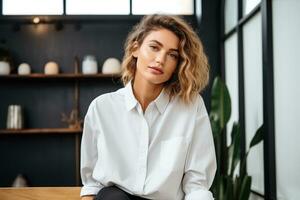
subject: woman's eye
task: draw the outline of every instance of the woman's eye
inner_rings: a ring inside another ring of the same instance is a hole
[[[154,51],[158,50],[158,47],[156,46],[150,45],[150,49],[154,50]]]
[[[178,55],[173,53],[168,54],[172,57],[172,58],[177,60],[178,59]]]

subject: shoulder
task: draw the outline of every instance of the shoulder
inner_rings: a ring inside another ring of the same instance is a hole
[[[187,103],[182,100],[177,96],[171,100],[167,107],[167,111],[169,111],[165,113],[168,114],[176,116],[181,116],[181,119],[184,118],[191,120],[189,119],[194,119],[201,113],[200,115],[202,115],[203,109],[205,107],[203,98],[202,97],[200,94],[196,94],[191,101]]]
[[[202,110],[204,107],[205,109],[205,103],[201,95],[202,94],[198,94],[196,97],[196,104],[195,102],[197,109],[198,112]]]
[[[174,104],[179,107],[181,107],[186,110],[190,110],[197,111],[201,110],[203,107],[204,106],[205,108],[205,104],[203,99],[201,95],[202,94],[196,94],[191,100],[191,101],[187,103],[182,100],[177,96],[174,100]]]
[[[195,107],[197,115],[197,116],[201,116],[200,117],[208,115],[204,100],[203,99],[201,95],[199,94],[198,94],[195,101]]]

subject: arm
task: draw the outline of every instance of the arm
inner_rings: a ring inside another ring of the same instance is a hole
[[[88,195],[86,196],[82,196],[81,200],[94,200],[94,197],[96,196],[92,195]]]
[[[213,137],[211,129],[210,122],[203,100],[200,98],[201,103],[198,108],[194,130],[186,161],[185,166],[185,173],[183,179],[183,189],[185,193],[185,200],[213,200],[212,193],[208,190],[212,184],[213,180],[216,170],[216,161],[214,144]]]
[[[92,176],[98,156],[97,149],[97,136],[96,138],[97,131],[95,127],[95,122],[97,118],[97,114],[95,110],[93,102],[92,102],[85,117],[84,124],[82,139],[81,144],[81,178],[83,185],[82,189],[80,194],[83,199],[92,199],[91,195],[96,195],[103,186],[98,183]]]

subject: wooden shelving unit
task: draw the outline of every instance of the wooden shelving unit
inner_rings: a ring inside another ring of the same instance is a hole
[[[71,82],[74,88],[73,102],[69,102],[74,105],[73,106],[72,112],[76,112],[75,117],[77,121],[82,121],[79,110],[80,110],[80,85],[86,81],[90,81],[94,83],[103,80],[110,81],[115,83],[120,82],[121,74],[104,74],[100,73],[96,74],[86,74],[78,73],[76,65],[74,73],[62,73],[55,75],[46,75],[42,73],[33,73],[29,75],[22,75],[14,74],[4,75],[0,75],[0,80],[1,84],[17,83],[22,85],[30,82],[39,84],[40,83],[46,83],[46,84],[58,81],[59,82]],[[25,129],[20,129],[16,130],[8,129],[0,129],[0,137],[5,138],[17,136],[21,136],[28,137],[26,136],[55,135],[53,136],[62,135],[70,135],[74,136],[74,148],[75,166],[74,164],[76,174],[75,175],[76,185],[80,185],[80,140],[82,132],[82,129],[60,128],[27,128]],[[38,88],[32,88],[33,90]],[[19,85],[15,85],[16,87]]]
[[[82,133],[82,129],[78,129],[62,128],[34,128],[30,129],[0,129],[0,135],[18,135],[35,134],[78,134]]]

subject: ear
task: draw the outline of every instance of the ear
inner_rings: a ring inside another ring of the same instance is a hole
[[[136,40],[133,44],[133,49],[132,56],[136,58],[138,57],[139,51],[139,46],[137,41]]]

